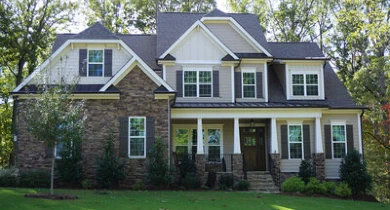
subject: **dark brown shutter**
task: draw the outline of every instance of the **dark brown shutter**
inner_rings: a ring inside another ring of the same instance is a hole
[[[241,72],[235,72],[235,97],[238,98],[242,98],[242,89],[241,85],[242,87],[241,82]]]
[[[146,120],[146,154],[148,155],[150,150],[153,146],[155,139],[155,124],[154,126],[155,121],[154,117],[147,117]]]
[[[183,97],[183,71],[179,70],[177,71],[176,72],[176,85],[177,97]]]
[[[354,137],[353,129],[353,125],[346,125],[346,129],[347,143],[347,152],[350,153],[354,150],[354,140],[353,135]]]
[[[219,71],[213,71],[213,97],[218,97],[220,96],[219,89]]]
[[[112,49],[105,49],[104,52],[104,76],[107,77],[111,77],[112,75]]]
[[[257,98],[263,98],[263,85],[262,72],[256,72],[256,82],[257,94]]]
[[[49,158],[53,157],[53,154],[54,150],[53,152],[53,146],[48,144],[45,144],[45,153],[47,158]]]
[[[80,49],[79,52],[79,75],[82,76],[87,76],[87,49]]]
[[[288,134],[287,125],[281,125],[281,143],[282,155],[282,159],[288,159]]]
[[[128,149],[129,137],[128,139],[129,131],[129,122],[128,117],[121,117],[120,119],[120,123],[119,138],[120,136],[119,143],[119,156],[122,157],[128,157]]]
[[[332,149],[331,143],[332,145],[331,134],[331,130],[330,125],[324,125],[324,129],[325,143],[325,158],[328,159],[332,159],[332,154],[331,147]]]
[[[311,144],[310,137],[310,125],[303,125],[303,136],[304,152],[304,159],[306,160],[311,159],[311,147],[310,142]]]

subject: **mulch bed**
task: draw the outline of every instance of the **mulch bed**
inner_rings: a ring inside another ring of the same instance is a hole
[[[328,198],[344,200],[351,200],[362,201],[371,202],[375,202],[379,203],[379,201],[372,195],[367,195],[355,196],[351,198],[344,198],[330,195],[326,195],[318,194],[309,195],[302,193],[295,193],[281,192],[281,194],[294,196],[301,197],[317,197]]]
[[[29,198],[36,198],[56,200],[73,200],[78,199],[78,197],[74,195],[64,194],[56,194],[52,195],[44,193],[32,194],[28,194],[28,193],[24,195],[26,196],[24,197]]]

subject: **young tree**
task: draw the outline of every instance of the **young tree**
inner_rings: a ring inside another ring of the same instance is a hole
[[[53,154],[57,144],[63,142],[70,144],[73,138],[78,140],[82,138],[85,118],[83,114],[84,105],[83,101],[75,101],[70,98],[72,87],[68,85],[61,84],[59,85],[39,85],[37,94],[31,94],[30,98],[25,101],[26,113],[24,114],[28,129],[28,130],[37,140],[44,141],[47,146],[53,150]],[[54,178],[55,156],[53,155],[51,162],[51,177],[50,194],[54,195]]]

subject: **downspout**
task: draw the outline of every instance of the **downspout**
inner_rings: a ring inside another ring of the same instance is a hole
[[[171,118],[171,100],[169,96],[167,102],[168,102],[167,106],[168,105],[168,135],[167,137],[168,143],[167,142],[168,148],[168,167],[170,170],[171,166],[171,159],[170,161],[171,157],[171,120],[170,122]]]
[[[362,157],[363,161],[364,159],[364,153],[363,138],[363,123],[362,119],[364,114],[364,109],[363,107],[362,112],[360,115],[360,128],[361,134],[360,132],[361,137],[361,141],[360,143],[362,147],[362,155],[361,153]]]

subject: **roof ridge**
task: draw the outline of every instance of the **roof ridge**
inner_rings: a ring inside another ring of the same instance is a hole
[[[121,36],[156,36],[156,34],[122,34],[118,33],[114,35]]]
[[[195,15],[206,14],[208,13],[202,12],[201,13],[195,12],[160,12],[158,13],[167,14],[194,14]]]
[[[314,42],[306,41],[308,42],[267,42],[270,44],[317,44]]]

